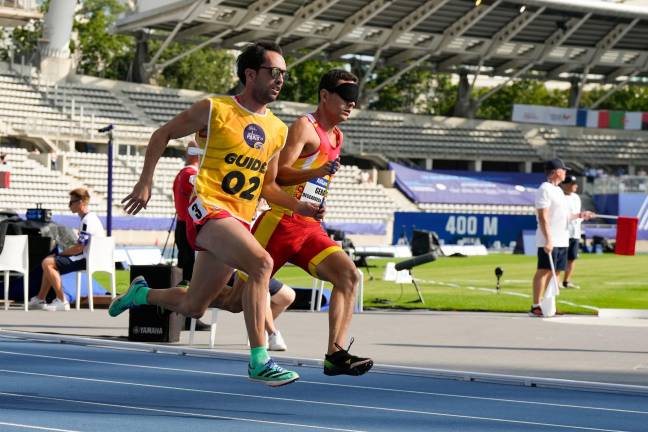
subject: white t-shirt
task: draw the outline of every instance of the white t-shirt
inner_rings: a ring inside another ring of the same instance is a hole
[[[562,189],[548,182],[544,182],[536,191],[535,196],[535,208],[540,209],[549,208],[548,222],[549,226],[547,227],[552,239],[552,243],[554,247],[568,247],[569,243],[569,233],[568,229],[570,213],[567,198]],[[536,233],[536,247],[544,247],[546,244],[546,239],[541,231],[539,223]]]
[[[92,212],[88,212],[81,220],[79,230],[79,235],[76,243],[84,246],[83,254],[69,257],[71,261],[77,261],[84,258],[87,259],[88,253],[88,247],[91,237],[104,237],[105,235],[103,226],[98,216]]]
[[[573,214],[574,213],[581,213],[581,198],[575,193],[569,194],[571,195],[566,195],[568,203],[569,212]],[[580,239],[581,235],[581,228],[582,218],[577,218],[579,219],[574,219],[569,222],[569,237],[572,238]]]

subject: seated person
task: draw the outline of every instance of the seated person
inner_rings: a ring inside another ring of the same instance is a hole
[[[86,269],[86,260],[88,253],[88,247],[91,236],[101,237],[105,236],[103,227],[99,217],[88,209],[90,197],[86,188],[78,188],[69,192],[70,196],[69,205],[70,210],[81,218],[77,243],[58,254],[52,254],[43,259],[42,263],[43,275],[39,293],[30,299],[28,305],[29,309],[43,309],[53,311],[60,311],[69,310],[70,306],[63,292],[61,280],[61,275]],[[56,298],[50,304],[46,304],[46,297],[51,287],[55,290]],[[88,287],[89,291],[93,287]]]

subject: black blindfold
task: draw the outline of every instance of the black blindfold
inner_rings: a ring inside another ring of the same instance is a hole
[[[326,89],[329,91],[338,94],[341,98],[347,102],[353,102],[357,103],[359,95],[359,86],[355,83],[342,83],[331,89]]]

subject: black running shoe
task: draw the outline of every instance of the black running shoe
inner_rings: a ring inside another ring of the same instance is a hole
[[[362,358],[350,354],[349,350],[354,340],[352,338],[350,342],[349,347],[345,350],[337,344],[334,345],[340,350],[329,355],[325,355],[324,366],[324,374],[329,376],[342,375],[342,374],[356,376],[362,375],[370,370],[373,365],[373,360],[369,358]]]

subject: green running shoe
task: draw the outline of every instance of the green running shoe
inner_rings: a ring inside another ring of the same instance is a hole
[[[362,375],[370,370],[373,365],[373,360],[369,358],[363,358],[352,355],[348,352],[354,340],[352,338],[350,342],[349,347],[345,350],[337,344],[334,345],[340,350],[329,355],[325,355],[324,366],[324,374],[329,376],[342,375],[342,374],[346,375],[357,376]]]
[[[136,302],[137,297],[142,297],[146,298],[146,293],[149,288],[147,283],[143,276],[139,276],[134,279],[126,292],[122,295],[115,298],[111,303],[108,311],[110,316],[115,317],[119,315],[128,309],[140,304],[144,304],[141,302]]]
[[[286,385],[296,381],[301,377],[295,372],[284,369],[278,365],[270,358],[266,363],[255,368],[248,365],[248,376],[251,381],[258,382],[274,387]]]

